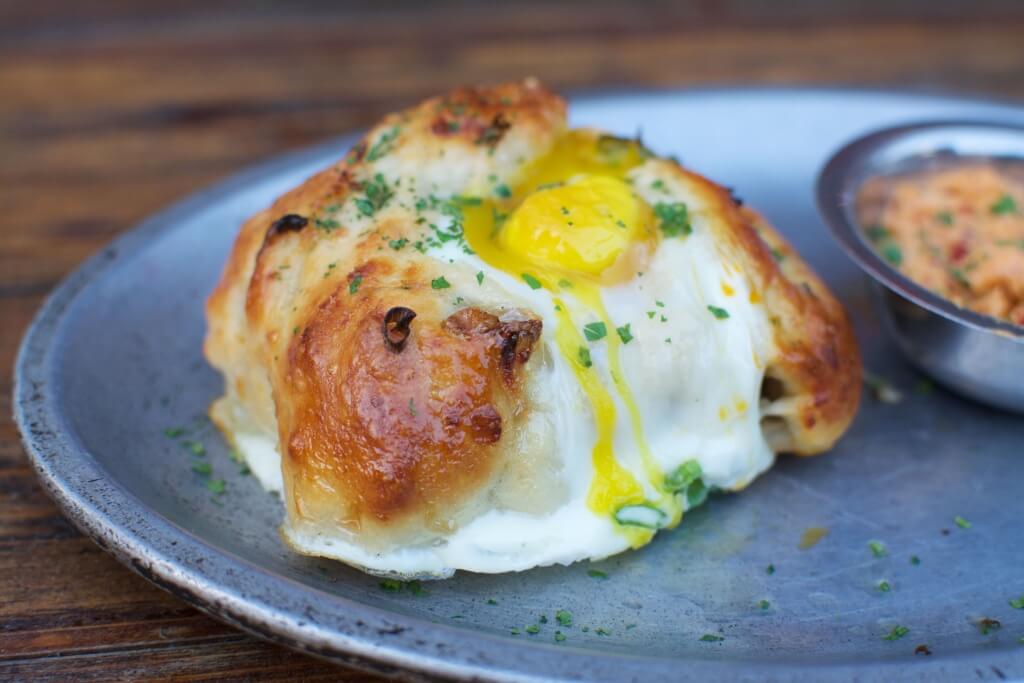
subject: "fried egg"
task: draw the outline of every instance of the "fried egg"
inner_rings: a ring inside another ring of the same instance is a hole
[[[716,185],[647,150],[641,143],[587,129],[566,130],[561,102],[533,83],[464,92],[422,105],[378,126],[340,168],[340,185],[316,178],[247,225],[208,308],[211,327],[206,353],[228,378],[226,395],[212,407],[212,416],[267,488],[283,491],[286,504],[283,538],[298,552],[341,560],[371,572],[404,577],[447,577],[457,570],[494,573],[599,559],[648,544],[657,532],[673,528],[712,491],[739,491],[771,466],[779,449],[809,454],[824,450],[844,431],[857,407],[859,360],[842,309],[777,235]],[[769,249],[784,250],[799,281],[790,282]]]

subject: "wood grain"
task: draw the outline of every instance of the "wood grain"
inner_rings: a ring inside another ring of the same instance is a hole
[[[141,3],[130,0],[33,1],[0,4],[0,374],[0,679],[69,680],[377,680],[261,642],[204,616],[127,571],[72,529],[40,489],[22,451],[11,415],[12,365],[21,334],[46,293],[79,262],[152,211],[254,161],[368,124],[382,113],[456,84],[538,76],[557,88],[660,87],[747,83],[821,83],[955,91],[1024,100],[1024,7],[1018,2],[774,2],[612,3],[424,3],[220,2],[205,0]]]

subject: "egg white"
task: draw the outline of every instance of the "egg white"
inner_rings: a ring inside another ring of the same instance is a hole
[[[761,433],[759,404],[763,370],[774,350],[764,306],[751,301],[749,286],[741,272],[717,246],[707,223],[715,218],[683,180],[660,173],[658,162],[648,162],[630,174],[638,194],[652,204],[665,198],[648,189],[653,181],[662,178],[672,200],[687,203],[694,231],[683,239],[663,239],[644,273],[600,292],[609,318],[616,325],[630,324],[634,339],[620,347],[621,368],[641,416],[642,428],[659,471],[665,475],[691,459],[699,462],[706,486],[727,490],[740,489],[772,465],[774,455]],[[592,409],[571,366],[554,341],[558,322],[551,291],[531,288],[518,277],[493,267],[451,242],[426,253],[444,263],[452,298],[464,296],[464,304],[526,309],[543,319],[544,331],[531,363],[540,364],[532,374],[530,397],[536,417],[529,428],[543,431],[560,456],[560,471],[536,474],[560,478],[566,498],[556,509],[541,514],[494,507],[443,537],[385,552],[370,552],[344,529],[330,534],[286,522],[282,530],[286,540],[301,552],[335,558],[375,573],[408,577],[448,577],[457,569],[488,573],[523,570],[531,567],[600,559],[628,549],[632,543],[611,515],[594,512],[586,501],[595,473],[592,455],[596,432]],[[643,464],[626,406],[615,390],[610,392],[617,402],[614,449],[617,462],[631,472],[651,500],[664,493]],[[280,460],[276,440],[264,433],[235,431],[233,442],[267,490],[281,489]],[[592,364],[607,387],[613,386],[605,344],[592,344]],[[566,296],[574,320],[587,320],[588,310]],[[708,309],[709,304],[728,310],[729,318],[719,321]],[[443,227],[448,216],[431,216]],[[484,272],[484,286],[477,284],[476,273]],[[685,511],[685,495],[675,501]],[[445,181],[437,178],[430,190]]]

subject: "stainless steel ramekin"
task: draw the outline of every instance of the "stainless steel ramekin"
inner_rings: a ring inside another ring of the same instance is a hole
[[[910,280],[885,262],[867,240],[855,214],[857,194],[863,182],[872,177],[953,161],[958,157],[985,157],[1024,160],[1024,127],[987,122],[930,122],[884,129],[858,138],[839,150],[826,164],[818,176],[817,191],[818,208],[842,249],[870,276],[874,302],[884,325],[908,360],[939,382],[964,395],[993,406],[1024,414],[1024,328],[962,308]]]

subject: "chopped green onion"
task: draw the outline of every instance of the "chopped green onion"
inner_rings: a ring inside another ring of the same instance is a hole
[[[527,634],[534,635],[540,632],[540,628],[537,624],[533,624],[524,628]]]
[[[665,478],[664,486],[668,491],[675,492],[680,492],[687,488],[694,482],[700,479],[702,475],[702,469],[700,463],[694,458],[683,463]]]
[[[432,289],[445,289],[451,286],[449,282],[442,276],[436,278],[431,281],[431,285]]]
[[[478,285],[482,285],[482,283],[485,277],[485,275],[483,271],[479,271],[476,275],[476,279],[478,283]]]
[[[724,637],[718,635],[706,633],[699,638],[700,642],[720,642],[724,640]]]
[[[627,344],[634,339],[630,327],[630,323],[616,328],[616,331],[621,340],[623,344]]]
[[[881,250],[883,258],[892,265],[898,267],[902,262],[903,258],[901,248],[895,244],[887,244]]]
[[[623,505],[614,514],[614,518],[620,525],[629,526],[635,526],[650,529],[658,529],[663,527],[668,520],[668,515],[658,507],[648,503]]]
[[[571,626],[573,621],[571,613],[565,610],[558,610],[555,615],[556,620],[560,626]]]
[[[961,516],[958,515],[954,517],[954,521],[957,526],[963,529],[969,529],[973,526],[970,522]]]
[[[581,366],[585,368],[589,368],[592,367],[592,361],[589,349],[581,346],[578,350],[578,360]]]
[[[868,543],[868,545],[873,555],[877,558],[883,557],[887,554],[887,550],[885,546],[881,541],[873,540]]]
[[[589,577],[602,580],[606,580],[609,578],[607,573],[596,569],[590,569],[587,573]]]
[[[879,591],[884,592],[891,592],[891,586],[887,580],[882,580],[877,583],[877,587]]]

